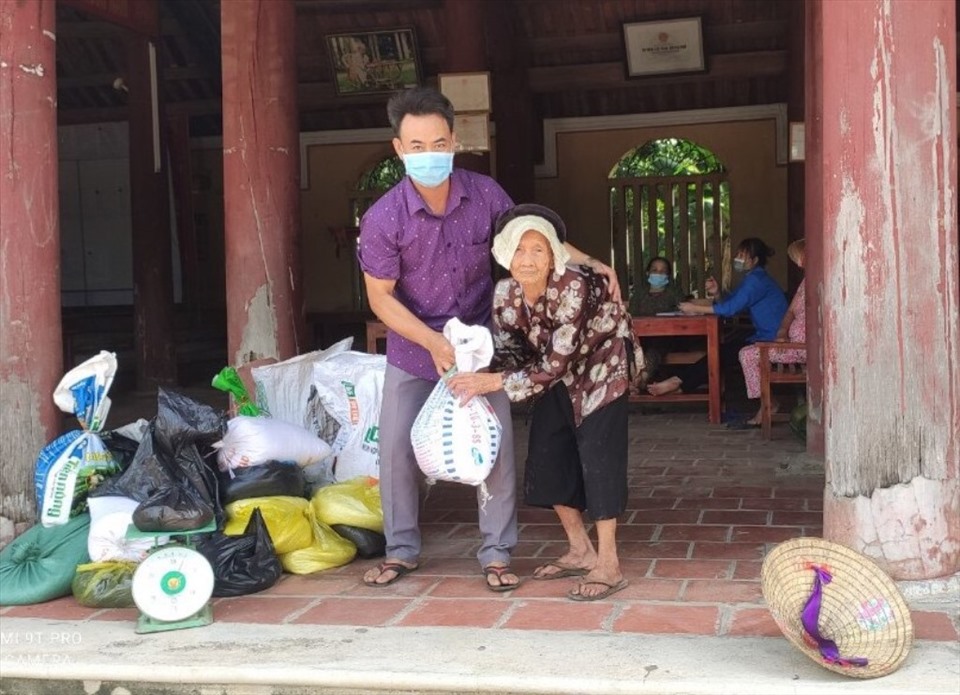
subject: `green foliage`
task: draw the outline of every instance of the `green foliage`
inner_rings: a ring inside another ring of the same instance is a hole
[[[665,138],[649,141],[643,145],[625,154],[610,172],[609,178],[622,178],[648,176],[671,176],[722,173],[725,169],[714,154],[708,150],[690,141],[676,138]]]
[[[383,192],[389,189],[402,180],[405,175],[405,169],[402,161],[397,155],[392,155],[383,159],[361,175],[359,179],[357,189],[361,191],[374,191]]]

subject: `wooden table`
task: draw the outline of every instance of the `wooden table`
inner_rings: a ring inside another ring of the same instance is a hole
[[[711,424],[720,424],[722,398],[721,385],[719,317],[710,315],[653,316],[633,318],[633,333],[639,337],[670,336],[694,336],[703,335],[706,339],[706,351],[708,363],[708,390],[704,392],[673,394],[654,396],[647,394],[631,394],[630,401],[643,403],[679,401],[689,402],[704,401],[708,402],[708,417]]]

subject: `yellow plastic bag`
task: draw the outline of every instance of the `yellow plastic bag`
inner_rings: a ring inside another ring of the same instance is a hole
[[[383,532],[383,518],[379,482],[375,477],[359,477],[350,480],[320,488],[313,496],[311,503],[316,520],[329,525],[343,524],[379,532]]]
[[[285,571],[295,574],[309,574],[344,565],[352,561],[356,554],[356,546],[348,540],[340,536],[328,526],[313,520],[314,541],[309,547],[293,551],[280,556],[281,563]]]
[[[310,503],[302,498],[287,496],[272,496],[237,500],[225,506],[227,521],[223,530],[224,535],[233,536],[242,535],[253,512],[256,508],[260,509],[272,541],[276,554],[280,555],[308,547],[313,541],[313,533],[310,517]]]
[[[73,595],[78,604],[85,607],[106,608],[122,608],[135,606],[132,594],[132,579],[138,563],[122,561],[107,561],[77,565],[71,587]]]

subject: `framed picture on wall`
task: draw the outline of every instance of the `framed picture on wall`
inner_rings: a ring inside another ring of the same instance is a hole
[[[447,73],[438,75],[439,90],[450,99],[456,112],[491,112],[490,83],[490,77],[489,72],[475,72],[473,73]]]
[[[457,142],[457,152],[485,152],[490,150],[489,117],[487,113],[459,113],[455,115],[455,123],[454,130]]]
[[[658,74],[701,71],[705,70],[701,22],[700,17],[682,19],[633,23],[623,24],[626,51],[628,75],[632,77]]]
[[[342,96],[389,92],[414,87],[420,84],[421,70],[413,28],[403,28],[379,31],[331,35],[325,36],[337,94]]]

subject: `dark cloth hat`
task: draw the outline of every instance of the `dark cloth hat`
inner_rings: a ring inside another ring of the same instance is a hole
[[[543,218],[551,224],[556,232],[559,242],[562,243],[566,241],[566,228],[562,219],[555,211],[542,205],[531,203],[522,203],[501,213],[496,222],[494,235],[498,235],[510,221],[523,216],[535,216]]]

